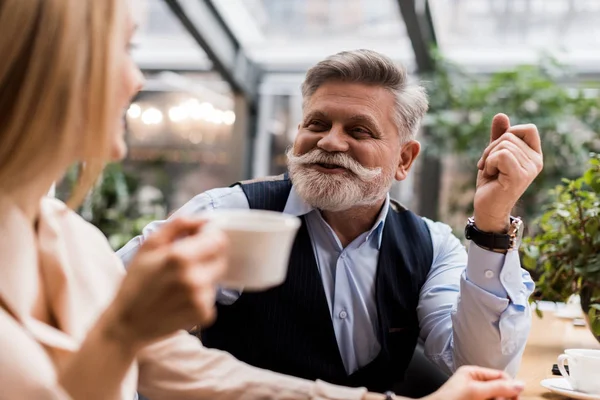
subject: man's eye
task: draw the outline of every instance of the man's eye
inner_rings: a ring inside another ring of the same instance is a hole
[[[315,130],[324,129],[326,128],[326,125],[321,121],[316,120],[312,120],[307,124],[307,128]]]
[[[353,134],[360,135],[367,135],[371,136],[371,132],[368,130],[364,128],[360,127],[354,127],[356,128],[352,128],[351,131]]]

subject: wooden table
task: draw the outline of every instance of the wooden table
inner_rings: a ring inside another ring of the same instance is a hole
[[[532,324],[532,328],[524,354],[522,364],[517,378],[526,383],[526,389],[520,399],[527,400],[562,400],[568,398],[551,393],[539,384],[543,379],[553,377],[551,373],[552,365],[556,363],[557,358],[566,348],[595,348],[600,349],[600,345],[586,327],[575,327],[570,320],[560,319],[554,316],[552,312],[545,312],[542,320],[534,314]]]

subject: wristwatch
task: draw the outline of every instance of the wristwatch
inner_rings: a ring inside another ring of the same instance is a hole
[[[511,215],[509,228],[507,234],[501,234],[481,231],[476,227],[474,218],[470,217],[465,228],[465,237],[469,240],[473,241],[478,246],[491,251],[497,251],[506,252],[506,251],[518,249],[522,239],[523,231],[523,222],[520,217],[512,217]]]

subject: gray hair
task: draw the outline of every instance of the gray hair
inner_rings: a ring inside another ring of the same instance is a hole
[[[346,51],[335,54],[318,63],[309,70],[301,87],[304,105],[317,90],[322,85],[328,82],[343,82],[382,86],[391,92],[396,97],[396,106],[395,121],[401,138],[404,142],[415,137],[421,121],[428,109],[428,100],[425,90],[422,86],[407,83],[407,70],[402,66],[397,65],[388,57],[374,51],[362,49],[351,51]]]

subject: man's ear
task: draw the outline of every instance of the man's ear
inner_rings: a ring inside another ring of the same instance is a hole
[[[395,175],[395,179],[399,181],[405,180],[413,164],[420,152],[421,146],[419,142],[415,140],[411,140],[403,145],[400,151],[400,156]]]

